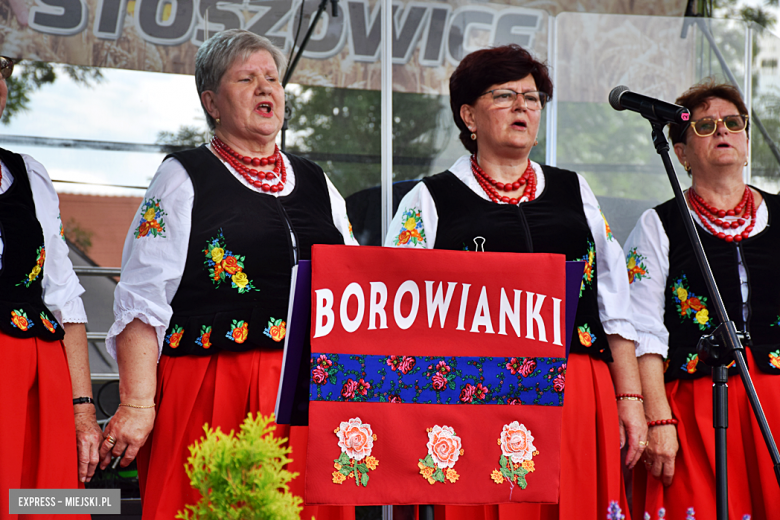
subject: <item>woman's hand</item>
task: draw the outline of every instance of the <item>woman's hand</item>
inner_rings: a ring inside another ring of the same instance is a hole
[[[649,445],[645,453],[645,466],[653,477],[661,480],[665,486],[671,485],[674,475],[676,454],[679,448],[676,427],[673,425],[661,425],[650,428],[648,437]]]
[[[120,377],[119,385],[120,399],[120,406],[105,428],[104,433],[105,439],[100,449],[101,468],[105,469],[113,457],[123,456],[119,466],[124,467],[130,464],[146,441],[154,425],[156,410],[153,406],[156,389],[156,373],[158,354],[158,345],[156,332],[153,327],[135,318],[117,337],[117,359]]]
[[[139,450],[145,443],[154,425],[155,413],[155,408],[142,409],[123,407],[119,408],[106,427],[104,432],[105,438],[100,448],[101,469],[105,469],[113,457],[121,457],[120,466],[125,468],[134,460]]]
[[[633,469],[639,460],[643,452],[647,446],[646,441],[647,433],[648,429],[646,423],[642,403],[638,401],[623,400],[619,400],[617,406],[619,419],[621,447],[628,444],[628,449],[625,463],[629,469]]]
[[[78,465],[78,476],[80,482],[89,482],[93,476],[96,468],[99,462],[99,449],[103,439],[103,433],[97,422],[94,405],[90,404],[74,405],[74,413],[77,445]]]
[[[645,454],[645,466],[652,476],[661,480],[666,487],[672,483],[675,469],[675,459],[679,446],[677,436],[677,428],[673,425],[659,425],[650,428],[648,437],[649,445]],[[648,421],[672,419],[672,412],[667,399],[665,391],[663,371],[663,358],[657,354],[645,354],[638,359],[638,364],[641,377],[645,402],[646,417]]]

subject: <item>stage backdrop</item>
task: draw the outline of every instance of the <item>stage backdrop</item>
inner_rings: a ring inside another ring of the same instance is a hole
[[[301,17],[300,0],[0,0],[0,54],[11,57],[83,65],[188,74],[194,74],[194,56],[200,44],[211,34],[229,28],[243,28],[267,37],[288,53]],[[401,92],[446,93],[447,79],[461,58],[473,50],[487,46],[516,43],[526,47],[543,60],[547,58],[548,17],[565,11],[664,16],[683,16],[686,2],[682,0],[660,0],[637,2],[593,0],[501,0],[489,2],[405,0],[393,2],[395,24],[393,38],[394,89]],[[332,17],[331,4],[322,18],[293,79],[295,83],[314,85],[378,90],[380,86],[380,4],[375,0],[340,0],[337,4],[337,16]],[[304,4],[300,42],[319,4],[318,0],[308,0]]]
[[[561,412],[565,386],[565,259],[562,255],[484,253],[314,245],[312,263],[312,345],[310,367],[309,443],[307,457],[305,502],[312,504],[491,504],[511,502],[555,503],[558,497]]]

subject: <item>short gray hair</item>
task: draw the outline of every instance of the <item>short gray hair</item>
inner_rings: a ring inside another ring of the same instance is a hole
[[[212,91],[216,93],[223,76],[236,60],[246,60],[250,55],[262,50],[266,51],[272,56],[281,77],[284,73],[287,65],[287,60],[283,53],[268,39],[246,30],[230,29],[216,34],[201,45],[197,52],[195,60],[195,74],[196,86],[199,99],[204,91]],[[216,122],[206,110],[201,101],[209,128],[213,131],[216,127]]]

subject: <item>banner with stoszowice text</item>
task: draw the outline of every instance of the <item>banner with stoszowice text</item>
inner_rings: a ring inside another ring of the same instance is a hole
[[[300,22],[299,45],[319,5],[317,0],[305,1],[301,14],[301,0],[0,0],[0,54],[9,57],[81,65],[184,74],[194,74],[194,54],[205,39],[223,29],[242,28],[266,37],[288,54]],[[556,0],[540,3],[534,0],[500,0],[489,2],[405,0],[393,2],[394,20],[393,42],[394,90],[402,92],[447,93],[448,78],[463,56],[474,50],[488,46],[515,43],[525,47],[541,59],[547,59],[549,15],[568,11],[582,11],[619,14],[681,16],[686,4],[678,0],[658,0],[632,3],[591,0]],[[380,65],[381,4],[376,0],[338,0],[335,18],[330,4],[320,20],[292,79],[295,84],[379,90],[381,74]],[[655,54],[667,58],[670,53],[661,48]],[[613,48],[618,42],[604,42],[605,48]],[[609,34],[611,27],[605,27],[599,34]]]
[[[305,501],[310,504],[492,504],[514,502],[557,503],[560,465],[561,416],[566,378],[565,259],[562,255],[485,253],[336,246],[314,246],[312,260],[312,333],[309,381],[309,440],[307,456]]]

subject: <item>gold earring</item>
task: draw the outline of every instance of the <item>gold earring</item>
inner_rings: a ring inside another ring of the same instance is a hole
[[[748,161],[746,160],[744,164],[745,167],[749,166],[748,165]]]
[[[533,144],[533,146],[537,146],[538,144],[538,140],[535,140]]]
[[[687,161],[685,161],[683,166],[685,171],[688,172],[692,171],[691,170],[691,168]]]
[[[215,121],[217,125],[219,125],[221,121],[220,122],[220,118],[216,118]]]
[[[470,136],[473,141],[476,141],[477,140],[477,136],[475,132],[474,134],[473,131]]]

